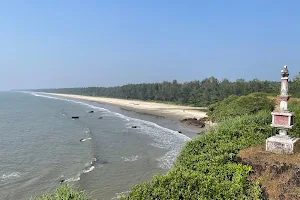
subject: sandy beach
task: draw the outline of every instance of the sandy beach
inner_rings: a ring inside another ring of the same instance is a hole
[[[53,95],[61,97],[77,99],[85,100],[89,101],[105,103],[114,105],[124,109],[142,113],[160,116],[170,119],[175,120],[181,120],[187,118],[195,118],[200,119],[206,117],[206,112],[204,112],[202,107],[191,107],[187,106],[175,105],[161,103],[149,102],[137,100],[116,99],[114,98],[97,97],[77,95],[66,94],[48,93],[42,93],[44,94]]]

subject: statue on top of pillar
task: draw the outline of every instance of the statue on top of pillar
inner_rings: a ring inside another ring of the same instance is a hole
[[[266,151],[272,152],[275,153],[290,154],[295,152],[295,146],[299,144],[298,140],[300,140],[298,138],[294,138],[289,135],[288,134],[288,130],[292,128],[293,128],[294,122],[294,113],[288,111],[288,102],[290,97],[288,94],[288,80],[289,74],[288,67],[285,65],[283,70],[281,70],[281,92],[279,97],[280,103],[280,110],[277,112],[272,112],[272,122],[271,126],[278,129],[280,133],[276,135],[271,137],[266,140]]]

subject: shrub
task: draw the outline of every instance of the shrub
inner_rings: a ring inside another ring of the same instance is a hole
[[[56,190],[56,191],[52,193],[48,193],[34,199],[35,200],[87,200],[87,198],[86,196],[83,192],[76,190],[72,188],[68,185],[64,185],[57,189]]]
[[[289,104],[289,108],[288,109],[292,112],[294,112],[296,118],[295,119],[295,123],[293,129],[290,130],[289,133],[290,134],[296,137],[300,137],[300,102],[296,100],[295,101],[291,101]]]
[[[219,121],[219,122],[230,117],[233,117],[245,115],[254,114],[261,110],[265,110],[272,111],[274,108],[274,101],[270,100],[265,93],[254,93],[249,95],[239,97],[234,95],[230,96],[224,100],[215,104],[213,104],[208,107],[209,111],[207,114],[209,118],[213,121]]]

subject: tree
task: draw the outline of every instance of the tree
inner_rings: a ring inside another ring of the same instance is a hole
[[[290,90],[289,90],[293,97],[300,97],[300,71],[293,79],[293,80],[290,84]]]
[[[295,77],[294,75],[293,81],[296,82],[300,82],[300,71]]]

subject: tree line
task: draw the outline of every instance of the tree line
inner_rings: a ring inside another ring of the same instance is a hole
[[[197,80],[183,83],[180,83],[175,80],[171,82],[165,81],[161,83],[152,83],[130,84],[114,87],[93,87],[71,88],[40,89],[31,91],[57,93],[72,94],[92,96],[98,96],[128,99],[150,100],[157,101],[165,101],[194,106],[206,106],[221,101],[231,95],[244,96],[256,92],[261,92],[268,93],[272,95],[278,95],[280,90],[280,82],[268,81],[261,81],[257,79],[246,81],[243,79],[239,79],[233,82],[229,81],[227,78],[220,81],[214,77],[210,77],[201,81]],[[293,97],[300,97],[300,80],[298,74],[290,84],[290,92]]]

